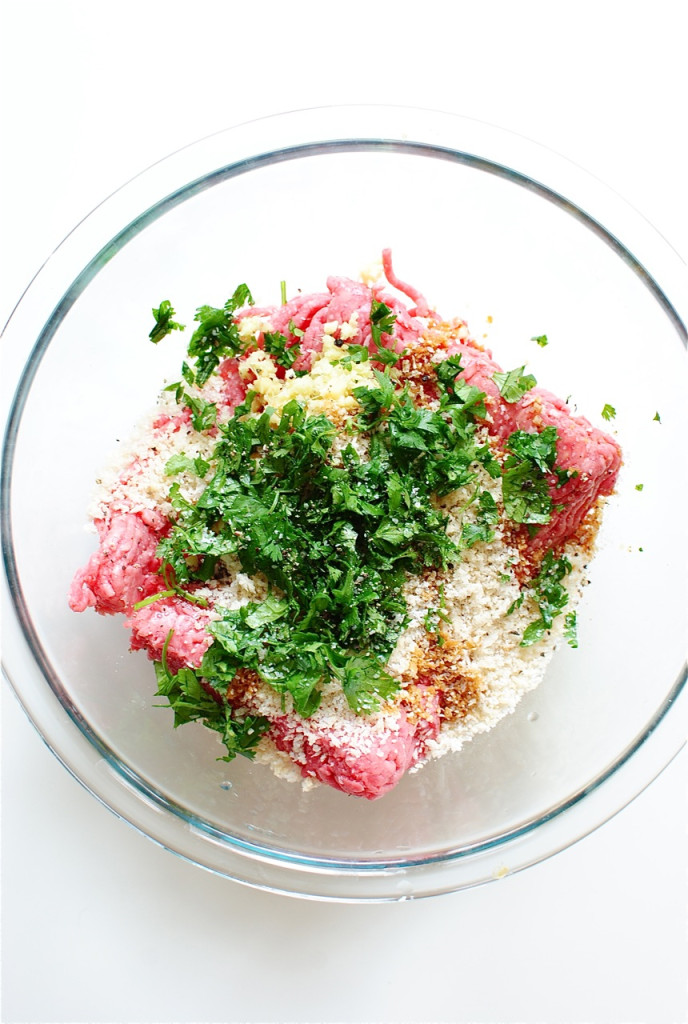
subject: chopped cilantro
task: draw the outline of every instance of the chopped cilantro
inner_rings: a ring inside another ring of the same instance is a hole
[[[133,605],[133,609],[136,611],[153,603],[166,598],[175,596],[176,590],[172,589],[168,589],[148,596],[148,597],[137,602]]]
[[[165,466],[165,473],[168,475],[175,475],[182,472],[189,472],[201,478],[205,476],[211,465],[200,456],[193,458],[187,456],[183,453],[179,453],[170,457]]]
[[[503,372],[495,372],[493,378],[499,389],[501,396],[506,402],[512,404],[517,402],[530,390],[536,385],[536,378],[531,374],[524,375],[525,365],[511,371]]]
[[[452,418],[457,429],[461,431],[463,423],[472,423],[475,417],[481,419],[486,416],[485,395],[479,388],[457,379],[462,370],[460,353],[448,358],[437,364],[435,370],[441,391],[441,408],[451,408]],[[498,471],[495,478],[500,475]]]
[[[661,418],[659,412],[655,412],[655,414],[653,418],[653,421],[660,422],[661,424]]]
[[[546,347],[548,344],[548,339],[546,334],[538,336],[532,336],[530,340],[534,341],[541,347]]]
[[[352,710],[359,714],[367,714],[379,709],[380,701],[391,697],[399,688],[399,683],[388,674],[378,660],[367,654],[348,656],[338,672],[335,668],[335,673],[340,679],[343,691]]]
[[[610,421],[616,417],[616,409],[610,404],[606,403],[603,407],[601,414],[602,418],[606,420],[606,421]]]
[[[641,483],[635,485],[635,490],[641,492],[639,491],[643,491],[644,487],[645,486]]]
[[[267,353],[272,356],[276,363],[286,369],[290,369],[300,354],[300,346],[299,342],[290,344],[289,339],[284,335],[278,332],[274,333],[264,332],[264,348]]]
[[[533,464],[526,460],[515,463],[504,474],[502,482],[504,508],[506,515],[516,523],[534,525],[543,525],[551,520],[552,503],[546,478],[542,474]]]
[[[499,522],[499,514],[497,505],[491,493],[486,490],[481,490],[477,496],[477,513],[474,521],[464,523],[461,533],[461,545],[466,548],[471,547],[478,542],[489,543],[494,539],[495,533],[493,527]]]
[[[430,634],[434,635],[439,646],[443,646],[445,639],[440,628],[440,622],[450,623],[450,619],[446,611],[446,604],[444,592],[444,585],[440,584],[438,588],[439,604],[437,608],[433,607],[429,607],[424,618],[424,623],[426,631]]]
[[[163,648],[161,661],[155,663],[157,686],[157,695],[165,697],[174,713],[174,727],[198,720],[219,733],[228,753],[219,759],[230,762],[238,753],[251,759],[255,756],[255,746],[269,727],[269,721],[263,717],[247,715],[237,718],[228,701],[217,692],[209,689],[197,672],[187,666],[174,673],[170,671],[167,661],[167,652],[172,633],[169,633]]]
[[[339,361],[342,366],[350,367],[354,364],[366,363],[369,359],[369,351],[365,346],[354,343],[346,345],[346,353],[343,358]]]
[[[532,525],[547,524],[551,520],[552,506],[548,476],[555,468],[557,432],[555,427],[549,426],[539,433],[514,431],[507,440],[507,449],[511,453],[505,461],[502,482],[503,503],[506,515],[515,522]]]
[[[556,455],[557,429],[553,426],[548,426],[538,433],[534,432],[516,431],[511,434],[507,441],[507,449],[521,460],[528,460],[532,462],[544,473],[552,471],[554,466]]]
[[[214,403],[207,401],[199,396],[192,395],[187,392],[183,392],[182,397],[184,404],[191,410],[191,422],[195,430],[202,432],[212,429],[216,425],[217,417],[217,407]]]
[[[573,611],[566,614],[565,619],[564,636],[568,644],[573,648],[578,648],[577,627],[577,615],[575,611]]]
[[[554,618],[560,614],[568,603],[569,596],[566,590],[561,584],[566,575],[570,573],[572,566],[566,557],[555,558],[552,551],[548,550],[542,561],[538,575],[532,580],[529,586],[540,613],[538,618],[526,626],[520,646],[529,646],[540,640],[552,626]],[[575,612],[574,619],[567,615],[566,625],[569,642],[575,628]],[[513,605],[510,611],[522,603],[524,593]]]
[[[251,392],[226,424],[219,425],[210,478],[196,503],[187,502],[176,483],[171,486],[172,527],[158,545],[163,577],[171,589],[212,578],[220,558],[233,554],[248,574],[262,573],[271,588],[267,600],[235,610],[219,609],[219,617],[208,628],[214,639],[199,672],[214,692],[223,693],[239,668],[253,670],[306,717],[317,709],[324,684],[337,680],[354,712],[372,713],[399,688],[383,667],[408,619],[402,588],[407,577],[429,568],[442,569],[460,559],[463,548],[492,539],[499,510],[491,493],[476,486],[466,508],[473,508],[456,543],[447,534],[448,519],[433,500],[474,482],[481,462],[495,476],[495,460],[487,446],[475,443],[475,409],[484,409],[482,392],[457,382],[458,365],[437,372],[443,398],[437,411],[417,406],[389,369],[374,369],[372,385],[354,389],[361,408],[357,427],[369,435],[369,451],[364,461],[350,444],[335,458],[332,452],[336,429],[324,415],[308,415],[296,400],[286,404],[275,426],[271,409],[253,414]],[[206,459],[199,463],[182,455],[168,460],[168,473],[208,471]]]
[[[185,326],[172,320],[176,314],[169,300],[163,300],[158,307],[151,310],[156,323],[149,333],[149,338],[155,345],[174,330],[179,330],[183,331]]]
[[[400,357],[391,349],[386,347],[382,344],[382,333],[391,336],[396,320],[396,316],[388,306],[382,302],[372,299],[370,315],[371,336],[376,349],[374,357],[377,362],[394,365]]]
[[[372,337],[377,347],[381,347],[381,337],[384,332],[391,336],[396,320],[396,316],[386,304],[377,300],[373,299],[371,304],[370,319]]]
[[[242,347],[233,313],[245,305],[254,303],[247,285],[241,284],[221,309],[206,305],[199,307],[194,318],[199,324],[191,339],[188,349],[188,355],[196,360],[196,381],[199,386],[203,385],[218,366],[223,358],[239,354]]]

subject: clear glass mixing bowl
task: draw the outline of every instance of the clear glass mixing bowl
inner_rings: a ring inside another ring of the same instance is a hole
[[[118,190],[69,235],[27,290],[3,332],[3,385],[7,424],[3,454],[4,668],[11,685],[41,735],[73,775],[117,814],[175,853],[232,879],[287,893],[340,900],[410,898],[472,886],[535,863],[572,843],[617,812],[655,777],[682,746],[686,731],[686,338],[688,275],[680,259],[646,222],[605,186],[546,149],[484,124],[437,112],[366,106],[300,111],[231,128],[172,155]],[[322,787],[307,793],[242,758],[227,766],[213,735],[201,726],[171,727],[171,712],[157,706],[152,668],[143,654],[130,655],[123,621],[70,612],[65,599],[71,578],[94,546],[85,526],[87,506],[99,468],[154,400],[160,386],[178,376],[184,340],[173,337],[157,348],[147,343],[151,307],[168,297],[186,324],[202,301],[220,306],[240,281],[248,282],[258,302],[277,302],[282,279],[290,290],[321,290],[328,273],[355,276],[389,245],[400,277],[414,282],[445,315],[461,315],[507,367],[526,363],[541,384],[566,397],[596,423],[605,402],[618,410],[612,426],[626,454],[618,491],[611,501],[579,618],[580,647],[559,651],[544,683],[492,732],[404,779],[395,791],[371,804]],[[541,349],[530,339],[546,332],[550,344]]]

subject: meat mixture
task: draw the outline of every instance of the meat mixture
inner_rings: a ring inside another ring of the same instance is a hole
[[[100,478],[91,514],[99,546],[76,574],[68,597],[73,610],[125,616],[133,650],[144,650],[155,664],[158,691],[174,709],[175,726],[197,720],[218,734],[222,757],[246,756],[268,765],[281,777],[372,799],[387,793],[404,775],[489,729],[541,681],[556,645],[576,642],[576,609],[606,499],[613,491],[622,459],[618,443],[539,385],[523,366],[505,371],[471,335],[464,320],[442,318],[415,288],[398,279],[386,250],[379,273],[360,281],[330,276],[322,293],[295,296],[275,306],[258,307],[243,284],[223,307],[199,306],[179,381],[168,386],[119,459]],[[167,300],[154,310],[153,343],[182,328]]]

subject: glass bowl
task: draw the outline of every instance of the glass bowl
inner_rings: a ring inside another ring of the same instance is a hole
[[[641,791],[681,749],[686,733],[685,611],[686,607],[686,268],[662,238],[615,194],[571,163],[522,138],[457,116],[422,110],[367,106],[299,111],[234,127],[181,150],[124,185],[71,233],[30,285],[5,328],[3,385],[7,424],[3,454],[4,668],[11,685],[44,740],[78,780],[115,813],[168,849],[216,873],[259,887],[296,895],[339,900],[405,899],[474,886],[541,861],[599,826]],[[289,290],[322,290],[327,274],[355,275],[390,246],[399,276],[414,283],[445,316],[462,316],[505,366],[527,365],[541,383],[618,436],[626,456],[618,488],[610,502],[579,616],[579,648],[558,650],[544,683],[491,732],[417,772],[380,800],[368,803],[323,787],[306,792],[245,759],[222,763],[213,734],[199,725],[171,728],[171,711],[157,707],[152,667],[143,654],[131,654],[122,620],[70,612],[66,597],[71,578],[94,548],[85,515],[98,471],[181,364],[184,339],[173,336],[158,348],[147,343],[151,307],[170,297],[183,323],[202,302],[219,305],[245,280],[259,303],[277,303],[282,279]],[[611,425],[599,418],[605,403],[617,409]],[[531,339],[543,333],[550,342],[542,349]]]

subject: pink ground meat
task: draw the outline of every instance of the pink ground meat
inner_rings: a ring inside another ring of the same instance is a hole
[[[146,650],[152,660],[160,661],[164,645],[169,637],[166,658],[170,670],[175,672],[184,666],[199,668],[204,654],[210,645],[212,638],[205,629],[212,619],[212,611],[177,597],[168,597],[130,612],[125,624],[131,631],[131,650]],[[156,577],[160,586],[160,578]]]
[[[272,725],[269,735],[279,750],[287,752],[305,777],[312,777],[345,793],[370,799],[377,799],[396,786],[402,777],[425,753],[427,741],[437,736],[439,729],[439,716],[435,694],[427,690],[427,717],[413,724],[402,707],[395,716],[389,715],[371,722],[362,717],[353,723],[345,721],[332,725],[314,718],[305,722],[294,715],[279,717]]]
[[[156,551],[163,519],[156,512],[146,516],[133,513],[123,513],[112,518],[107,524],[102,520],[95,523],[99,536],[99,549],[93,553],[85,567],[77,572],[69,592],[69,605],[76,612],[91,607],[102,614],[115,614],[129,611],[134,604],[161,589],[161,581],[157,573],[160,564]],[[153,520],[156,528],[149,524]]]

